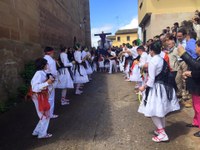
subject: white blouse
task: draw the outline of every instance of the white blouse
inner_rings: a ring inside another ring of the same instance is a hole
[[[69,62],[68,55],[64,52],[63,51],[60,55],[60,58],[62,62],[65,67],[69,67],[73,66],[72,63]]]
[[[83,59],[85,56],[86,58],[87,52],[86,51],[82,51],[81,55]]]
[[[56,62],[55,61],[51,56],[47,55],[46,56],[45,54],[44,59],[46,59],[48,63],[47,72],[50,73],[55,77],[57,76]]]
[[[160,57],[160,55],[157,55],[153,56],[148,65],[148,71],[149,75],[148,80],[146,84],[148,85],[146,86],[153,87],[155,81],[155,77],[162,71],[163,63],[163,58]]]
[[[132,56],[134,59],[138,57],[138,55],[137,50],[138,46],[135,46],[130,49],[130,50],[132,54]]]
[[[31,81],[32,91],[35,92],[40,92],[44,89],[47,88],[48,84],[46,81],[47,79],[46,73],[44,71],[40,70],[41,71],[37,71],[34,75]]]
[[[79,62],[77,63],[82,63],[82,59],[81,58],[82,56],[81,51],[75,51],[74,56],[75,61]]]
[[[148,56],[149,55],[145,52],[144,51],[140,57],[138,66],[141,68],[145,65],[147,61]]]

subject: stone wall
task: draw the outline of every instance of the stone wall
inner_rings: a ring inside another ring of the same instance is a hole
[[[73,45],[75,38],[76,42],[89,46],[91,45],[90,32],[90,23],[89,0],[0,0],[0,20],[1,18],[0,27],[0,97],[0,101],[6,100],[8,96],[8,90],[12,93],[16,91],[17,87],[21,84],[21,79],[19,75],[24,66],[25,63],[38,57],[43,55],[42,50],[45,46],[51,46],[57,49],[61,44],[68,47]]]

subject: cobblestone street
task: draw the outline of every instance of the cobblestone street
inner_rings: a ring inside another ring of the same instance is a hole
[[[59,118],[50,121],[49,132],[53,134],[53,137],[49,139],[39,140],[31,135],[33,129],[38,120],[33,103],[31,102],[25,102],[12,110],[0,116],[0,150],[22,150],[26,149],[55,150],[131,150],[173,150],[200,149],[199,142],[200,139],[193,136],[194,131],[195,133],[199,129],[189,129],[185,127],[186,123],[190,123],[192,117],[186,113],[187,110],[182,111],[172,114],[167,117],[167,126],[166,130],[170,138],[170,142],[157,144],[151,141],[154,127],[151,120],[138,113],[137,111],[139,103],[133,91],[133,83],[125,82],[121,73],[111,75],[106,73],[96,73],[93,77],[93,81],[85,86],[83,95],[79,96],[73,95],[73,90],[70,91],[71,106],[60,106],[59,99],[60,91],[57,91],[55,113],[59,114]]]

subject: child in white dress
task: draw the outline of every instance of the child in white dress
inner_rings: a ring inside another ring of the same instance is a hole
[[[168,78],[169,68],[167,64],[164,60],[165,59],[161,58],[159,54],[160,54],[162,45],[160,41],[156,41],[150,45],[150,53],[152,57],[148,65],[148,70],[149,76],[146,85],[141,86],[139,89],[142,93],[144,91],[143,99],[142,102],[139,107],[138,112],[142,113],[143,114],[147,117],[151,117],[152,120],[157,129],[153,132],[157,135],[151,139],[155,142],[162,142],[167,141],[169,140],[168,136],[165,131],[165,116],[170,112],[175,111],[180,109],[179,103],[174,89],[173,88],[173,87],[168,84]]]
[[[63,48],[62,47],[61,52],[59,56],[59,62],[58,60],[60,67],[58,70],[58,81],[57,88],[62,89],[61,105],[68,105],[70,102],[70,100],[66,98],[67,90],[67,89],[71,89],[74,88],[73,75],[72,71],[71,70],[72,65],[73,67],[73,63],[70,63],[67,55],[67,49]]]
[[[83,63],[86,58],[86,57],[82,59],[81,48],[77,48],[74,54],[74,58],[76,62],[74,69],[74,83],[78,85],[76,85],[76,90],[75,94],[78,94],[79,95],[83,93],[84,92],[80,90],[81,83],[82,84],[89,82],[88,76],[86,71],[83,65]]]
[[[89,80],[92,80],[91,76],[93,72],[92,68],[89,62],[90,58],[91,60],[91,55],[87,48],[84,48],[83,52],[82,50],[82,58],[86,58],[85,59],[86,68],[85,69],[88,76]]]
[[[98,60],[99,66],[99,72],[104,72],[104,58],[102,54],[101,53]]]

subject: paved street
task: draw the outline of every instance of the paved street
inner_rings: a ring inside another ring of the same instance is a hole
[[[94,80],[85,86],[83,95],[79,96],[73,95],[70,90],[72,102],[70,106],[60,106],[59,101],[59,90],[57,93],[56,114],[60,114],[59,118],[50,121],[49,131],[54,136],[50,139],[39,140],[36,138],[31,136],[32,131],[38,120],[34,107],[32,102],[25,102],[12,110],[0,116],[0,150],[22,150],[27,149],[50,150],[128,150],[180,150],[195,149],[200,149],[200,145],[199,144],[200,138],[192,137],[194,132],[198,131],[198,129],[189,129],[185,127],[185,123],[190,123],[191,117],[185,110],[172,114],[167,117],[167,127],[166,129],[171,141],[167,143],[155,143],[151,141],[154,127],[150,119],[146,118],[141,114],[137,113],[138,106],[139,104],[133,90],[133,83],[125,82],[121,73],[110,75],[106,73],[99,73],[94,75]]]

